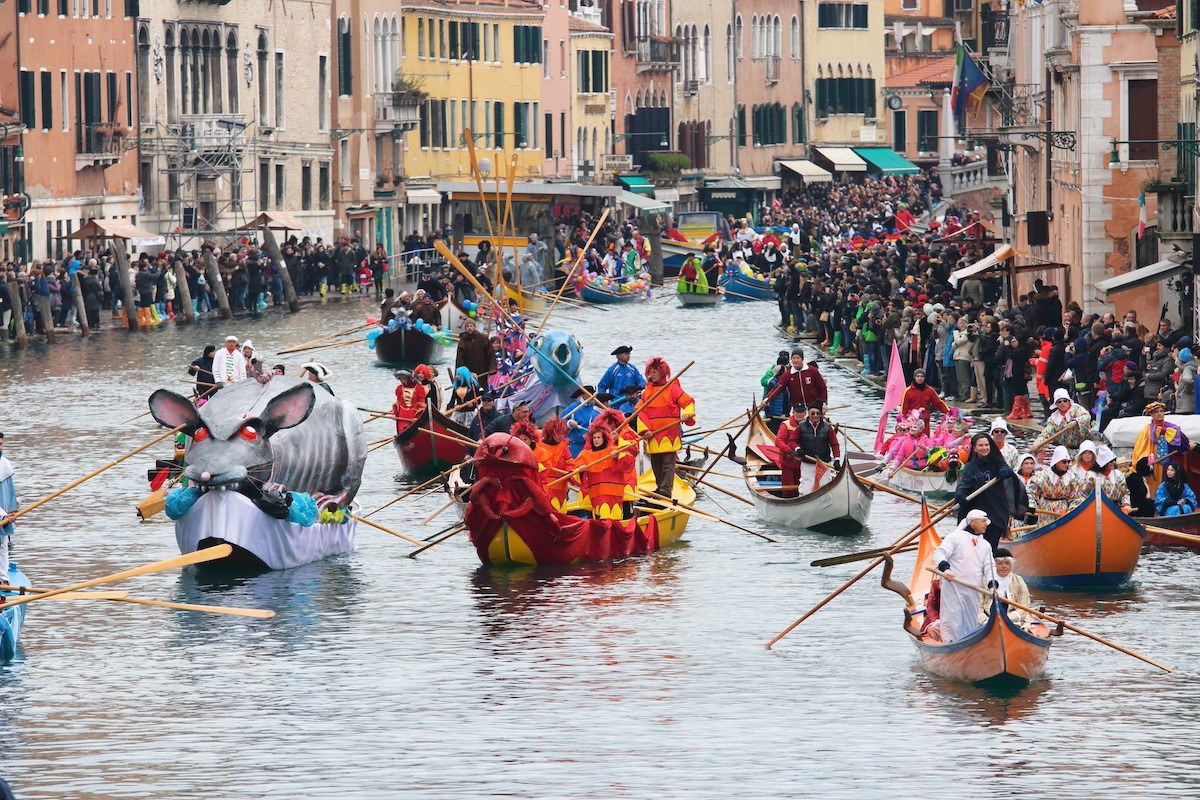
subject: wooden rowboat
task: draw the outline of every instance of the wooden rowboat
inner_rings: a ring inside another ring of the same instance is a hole
[[[577,295],[585,302],[602,305],[625,304],[644,301],[647,296],[642,292],[620,292],[599,288],[586,283],[577,288]]]
[[[770,280],[760,280],[746,275],[735,269],[727,269],[720,275],[719,284],[727,290],[727,299],[731,301],[762,300],[775,300],[774,290]]]
[[[883,586],[905,597],[906,613],[904,628],[917,650],[922,666],[933,673],[947,678],[975,683],[995,680],[1028,681],[1043,674],[1052,641],[1050,630],[1043,624],[1034,622],[1027,631],[1012,622],[1000,601],[993,600],[987,619],[981,626],[958,641],[946,644],[921,634],[925,619],[925,601],[934,575],[926,569],[932,566],[933,555],[941,540],[932,525],[920,536],[916,562],[910,583],[906,586],[890,579],[893,565],[889,556],[881,581]],[[927,508],[923,507],[923,523],[928,524],[930,520]]]
[[[26,616],[27,605],[5,607],[0,613],[0,663],[11,661],[16,656],[16,649]],[[31,586],[30,580],[18,567],[16,563],[10,561],[8,573],[5,577],[8,586]],[[17,592],[0,592],[0,596],[14,596]]]
[[[454,439],[472,438],[470,430],[452,420],[437,409],[427,405],[425,414],[406,427],[394,437],[393,443],[405,471],[411,475],[440,472],[467,459],[468,445]]]
[[[676,543],[685,531],[689,514],[671,507],[619,521],[584,519],[554,510],[542,489],[534,455],[519,439],[497,432],[484,441],[475,460],[478,475],[464,513],[464,521],[481,562],[487,566],[569,564],[641,555]],[[677,477],[672,499],[690,506],[696,498],[690,486]],[[639,491],[653,491],[655,482],[652,472],[639,477]],[[636,500],[635,496],[627,493],[627,500]]]
[[[414,329],[401,329],[385,331],[374,340],[376,360],[380,363],[391,366],[414,366],[420,364],[433,364],[443,360],[445,345],[437,339]]]
[[[676,296],[681,306],[686,307],[704,307],[716,305],[722,301],[724,295],[714,292],[677,292]]]
[[[743,476],[752,495],[760,519],[772,524],[797,528],[805,528],[836,535],[851,535],[861,531],[870,513],[873,489],[861,481],[852,468],[853,458],[847,457],[832,480],[815,491],[792,498],[781,497],[777,494],[782,472],[774,459],[774,436],[761,418],[755,415],[750,426]],[[811,486],[814,464],[805,463],[801,486]]]
[[[1133,517],[1139,524],[1164,528],[1195,536],[1200,536],[1200,512],[1191,514],[1163,517]],[[1145,543],[1159,547],[1181,547],[1200,551],[1200,543],[1186,541],[1152,531],[1147,529]]]
[[[1093,492],[1085,501],[1058,519],[1023,535],[1006,545],[1016,560],[1017,569],[1028,585],[1040,587],[1070,588],[1096,586],[1119,586],[1129,581],[1138,563],[1142,546],[1148,536],[1141,524],[1121,511],[1106,495]]]

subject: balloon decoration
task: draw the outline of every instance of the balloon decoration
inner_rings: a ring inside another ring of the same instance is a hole
[[[633,280],[619,281],[612,278],[589,271],[585,271],[584,282],[589,286],[612,293],[627,294],[649,294],[651,287],[648,274],[643,273]]]

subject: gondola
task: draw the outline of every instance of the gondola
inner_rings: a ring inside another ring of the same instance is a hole
[[[1058,519],[1022,535],[1006,545],[1015,558],[1021,575],[1029,586],[1060,588],[1119,586],[1129,581],[1138,563],[1142,546],[1146,539],[1146,531],[1139,522],[1124,513],[1105,494],[1092,492],[1087,499]]]
[[[716,292],[686,292],[678,291],[676,296],[681,306],[686,307],[690,307],[713,306],[723,301],[723,294]]]
[[[769,279],[760,280],[751,276],[746,275],[737,269],[727,269],[721,275],[719,283],[726,291],[727,298],[731,301],[764,300],[775,300],[773,285]]]
[[[920,535],[916,561],[911,580],[907,586],[891,579],[893,565],[889,556],[881,581],[882,585],[905,598],[906,606],[904,628],[917,650],[919,658],[925,669],[942,677],[974,683],[997,680],[1029,681],[1043,674],[1052,641],[1050,628],[1039,622],[1032,624],[1027,631],[1010,620],[1003,604],[993,599],[987,619],[979,628],[954,643],[943,643],[921,634],[925,619],[925,603],[933,577],[927,568],[933,566],[933,555],[942,540],[931,526]],[[923,523],[928,524],[930,520],[927,508],[923,508]]]
[[[644,554],[677,543],[687,527],[688,513],[671,507],[649,511],[640,506],[638,515],[625,521],[584,519],[554,510],[542,487],[533,453],[519,439],[499,432],[485,439],[475,460],[478,477],[471,490],[463,517],[472,542],[483,565],[560,565],[613,559]],[[680,504],[691,505],[696,497],[690,486],[677,477],[673,497]],[[654,490],[654,476],[649,472],[639,477],[638,487],[641,492]],[[637,501],[633,494],[626,494],[628,500]]]
[[[1132,517],[1135,521],[1144,526],[1155,526],[1194,536],[1200,536],[1200,512],[1182,515],[1161,517]],[[1155,532],[1147,527],[1146,544],[1158,547],[1181,547],[1200,551],[1200,542],[1192,542]]]
[[[761,520],[772,524],[797,528],[806,528],[834,535],[852,535],[862,531],[870,512],[874,489],[861,481],[852,467],[853,458],[846,458],[832,480],[814,491],[790,499],[777,495],[781,474],[774,445],[775,438],[763,420],[756,415],[750,426],[743,474]],[[801,487],[810,486],[815,465],[805,462]]]
[[[620,292],[594,286],[584,282],[577,289],[578,296],[585,302],[602,305],[626,304],[644,301],[647,296],[642,292]]]
[[[416,475],[440,472],[467,459],[468,446],[457,439],[471,438],[471,432],[465,427],[453,421],[439,410],[427,404],[425,413],[400,431],[393,439],[393,443],[405,471],[410,475]]]
[[[16,656],[16,649],[26,616],[27,606],[23,604],[17,606],[7,607],[0,611],[0,663],[11,661]],[[10,561],[6,581],[8,586],[31,586],[30,580],[18,567],[16,563]],[[12,596],[19,593],[11,591],[0,592],[0,596]]]
[[[374,340],[374,349],[377,361],[381,364],[392,366],[414,366],[420,364],[436,364],[444,358],[445,345],[438,339],[411,328],[400,328],[392,331],[385,331]]]

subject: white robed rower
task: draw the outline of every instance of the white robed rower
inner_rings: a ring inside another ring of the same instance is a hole
[[[934,553],[933,562],[947,577],[980,587],[987,587],[994,579],[993,549],[983,535],[989,523],[988,515],[980,510],[970,510],[957,528],[948,534]],[[950,643],[961,639],[977,628],[978,592],[954,581],[943,580],[941,584],[940,615],[940,635],[943,642]]]
[[[10,516],[17,510],[19,505],[13,480],[14,470],[12,463],[3,454],[4,435],[0,432],[0,581],[7,582],[9,566],[9,541],[16,528]]]

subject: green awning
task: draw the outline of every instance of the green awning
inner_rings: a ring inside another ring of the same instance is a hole
[[[915,174],[920,172],[920,168],[889,148],[853,148],[854,152],[885,175],[892,175]]]
[[[619,176],[615,178],[625,189],[636,194],[647,195],[653,195],[655,187],[652,182],[644,178],[637,176]]]

